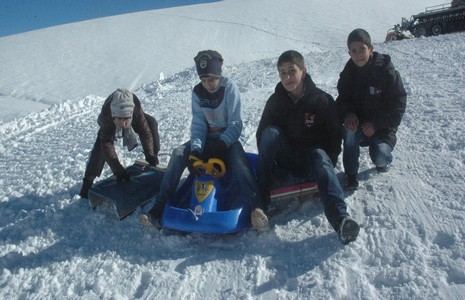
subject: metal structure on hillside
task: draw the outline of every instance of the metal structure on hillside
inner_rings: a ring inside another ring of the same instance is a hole
[[[401,24],[397,24],[393,28],[389,29],[385,41],[399,40],[409,38],[425,36],[432,36],[454,32],[465,31],[465,0],[455,0],[450,3],[427,7],[424,12],[414,15],[410,19],[402,18]]]

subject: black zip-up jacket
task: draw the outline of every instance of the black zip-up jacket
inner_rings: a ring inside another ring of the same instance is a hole
[[[270,125],[276,126],[281,129],[287,138],[292,148],[298,152],[319,148],[325,151],[335,165],[341,150],[341,125],[338,119],[334,99],[329,94],[316,87],[309,74],[306,74],[304,81],[304,95],[297,103],[293,103],[292,99],[281,83],[278,83],[275,89],[275,93],[271,95],[266,104],[256,133],[257,145],[260,141],[263,130]]]
[[[337,87],[339,95],[336,100],[339,113],[342,123],[347,113],[352,113],[356,114],[361,125],[366,122],[372,122],[376,131],[373,138],[379,138],[394,147],[397,140],[396,133],[406,108],[406,94],[401,77],[397,71],[396,71],[389,55],[374,52],[373,56],[365,66],[361,68],[355,65],[350,58],[340,75]]]

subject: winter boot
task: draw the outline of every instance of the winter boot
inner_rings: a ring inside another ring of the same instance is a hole
[[[357,175],[353,175],[345,174],[344,179],[344,187],[346,191],[350,191],[357,190],[359,186],[359,181],[358,183]]]
[[[338,235],[340,240],[343,244],[347,244],[353,241],[355,241],[359,233],[360,229],[360,228],[358,224],[354,219],[349,216],[345,216],[340,222],[338,230]]]
[[[384,165],[386,166],[378,166],[376,167],[376,171],[380,173],[386,173],[390,170],[390,166],[388,165]]]
[[[85,178],[84,177],[83,182],[79,195],[81,198],[88,199],[88,192],[91,187],[92,187],[93,183],[93,179]]]

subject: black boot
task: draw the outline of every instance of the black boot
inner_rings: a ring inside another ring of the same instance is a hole
[[[358,189],[359,185],[358,178],[357,180],[357,175],[351,175],[345,174],[344,177],[344,187],[346,191],[353,191]]]
[[[79,196],[82,198],[88,199],[88,192],[90,188],[91,188],[93,184],[93,180],[92,179],[84,178],[83,180],[83,184],[80,191]]]

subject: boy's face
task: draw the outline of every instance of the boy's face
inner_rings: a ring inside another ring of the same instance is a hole
[[[200,79],[203,86],[207,91],[211,93],[216,91],[220,83],[220,77],[206,76],[205,77],[201,77]]]
[[[302,92],[303,82],[306,72],[305,68],[301,69],[296,64],[289,62],[285,62],[278,66],[278,70],[281,82],[285,89],[292,94],[296,96],[300,96],[301,92]]]
[[[361,42],[357,41],[350,44],[349,50],[349,54],[352,60],[358,67],[364,67],[372,55],[373,53],[373,48],[372,46],[368,46],[365,44]]]
[[[132,119],[132,117],[126,118],[114,117],[113,119],[115,124],[117,128],[123,129],[128,127],[131,123]]]

